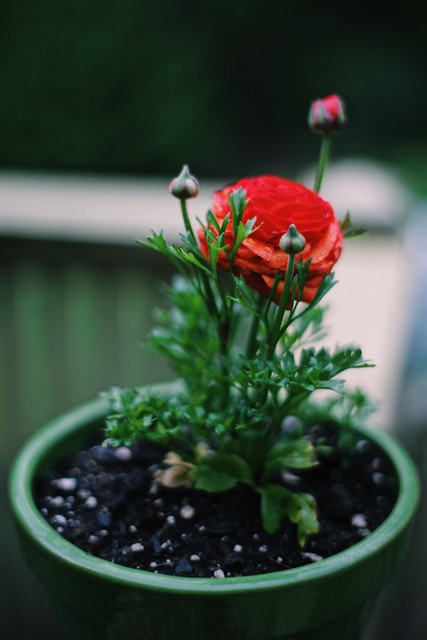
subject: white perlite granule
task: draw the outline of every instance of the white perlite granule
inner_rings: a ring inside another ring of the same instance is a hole
[[[182,507],[180,511],[180,515],[183,519],[187,519],[188,520],[193,518],[195,514],[195,510],[191,505],[187,504]]]
[[[132,457],[132,451],[127,447],[123,446],[117,448],[114,453],[115,457],[119,460],[124,462],[130,460]]]
[[[87,498],[84,504],[85,507],[91,509],[95,508],[98,506],[98,502],[95,496],[91,496]]]
[[[64,478],[57,479],[55,483],[58,488],[64,491],[74,491],[77,485],[77,479],[75,478],[68,478],[64,477]]]
[[[310,552],[306,552],[302,554],[303,557],[308,559],[314,562],[316,562],[320,561],[324,559],[323,557],[317,554]]]
[[[225,574],[223,570],[222,569],[218,569],[214,571],[213,576],[213,577],[218,578],[224,578],[225,576]]]
[[[356,514],[352,516],[351,522],[352,526],[358,528],[366,528],[368,523],[366,517],[362,514]]]

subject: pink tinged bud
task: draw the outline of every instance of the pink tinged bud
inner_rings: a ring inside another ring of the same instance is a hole
[[[295,255],[302,252],[304,250],[306,243],[304,236],[299,233],[295,225],[291,224],[287,232],[281,237],[279,245],[282,251],[287,254]]]
[[[190,173],[188,165],[184,165],[179,175],[170,182],[169,187],[169,192],[180,200],[186,200],[197,196],[199,192],[199,185],[197,180]]]
[[[339,131],[346,122],[347,117],[345,104],[339,95],[331,95],[322,99],[316,99],[311,105],[308,120],[309,127],[315,132],[322,133],[329,133]]]

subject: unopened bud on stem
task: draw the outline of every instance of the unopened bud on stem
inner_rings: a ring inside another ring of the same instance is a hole
[[[280,242],[280,248],[283,252],[291,255],[295,255],[302,252],[304,250],[306,242],[304,236],[299,233],[295,225],[291,224],[287,232],[281,237]]]
[[[315,132],[325,134],[335,132],[340,130],[346,122],[347,118],[345,104],[340,96],[336,95],[331,95],[321,99],[316,99],[311,105],[308,120],[309,127]]]
[[[199,192],[199,185],[197,180],[190,173],[188,165],[184,165],[179,175],[170,182],[169,187],[170,193],[181,200],[186,200],[197,196]]]

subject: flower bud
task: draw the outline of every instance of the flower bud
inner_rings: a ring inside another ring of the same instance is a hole
[[[281,237],[279,245],[281,250],[285,253],[295,255],[303,251],[305,247],[306,242],[304,236],[299,233],[295,225],[291,224],[287,232]]]
[[[190,173],[188,165],[184,165],[179,175],[170,182],[169,187],[169,192],[173,195],[181,200],[186,200],[197,196],[199,192],[199,185],[197,180]]]
[[[343,127],[347,119],[346,108],[344,103],[340,96],[336,95],[331,95],[322,99],[315,100],[311,105],[309,113],[308,122],[309,126],[314,132],[323,133],[323,134],[338,131]]]

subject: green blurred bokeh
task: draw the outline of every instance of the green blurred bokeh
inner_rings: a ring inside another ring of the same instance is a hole
[[[304,125],[310,100],[331,93],[340,93],[350,105],[351,126],[336,143],[336,153],[367,154],[408,168],[408,173],[422,190],[423,182],[414,173],[426,167],[427,112],[425,30],[427,5],[414,0],[386,3],[280,0],[252,3],[245,0],[221,0],[211,3],[146,0],[70,0],[60,3],[50,0],[3,0],[0,10],[0,120],[2,124],[0,167],[154,174],[173,174],[185,159],[197,174],[217,176],[243,174],[286,168],[288,174],[314,157],[317,148]]]

